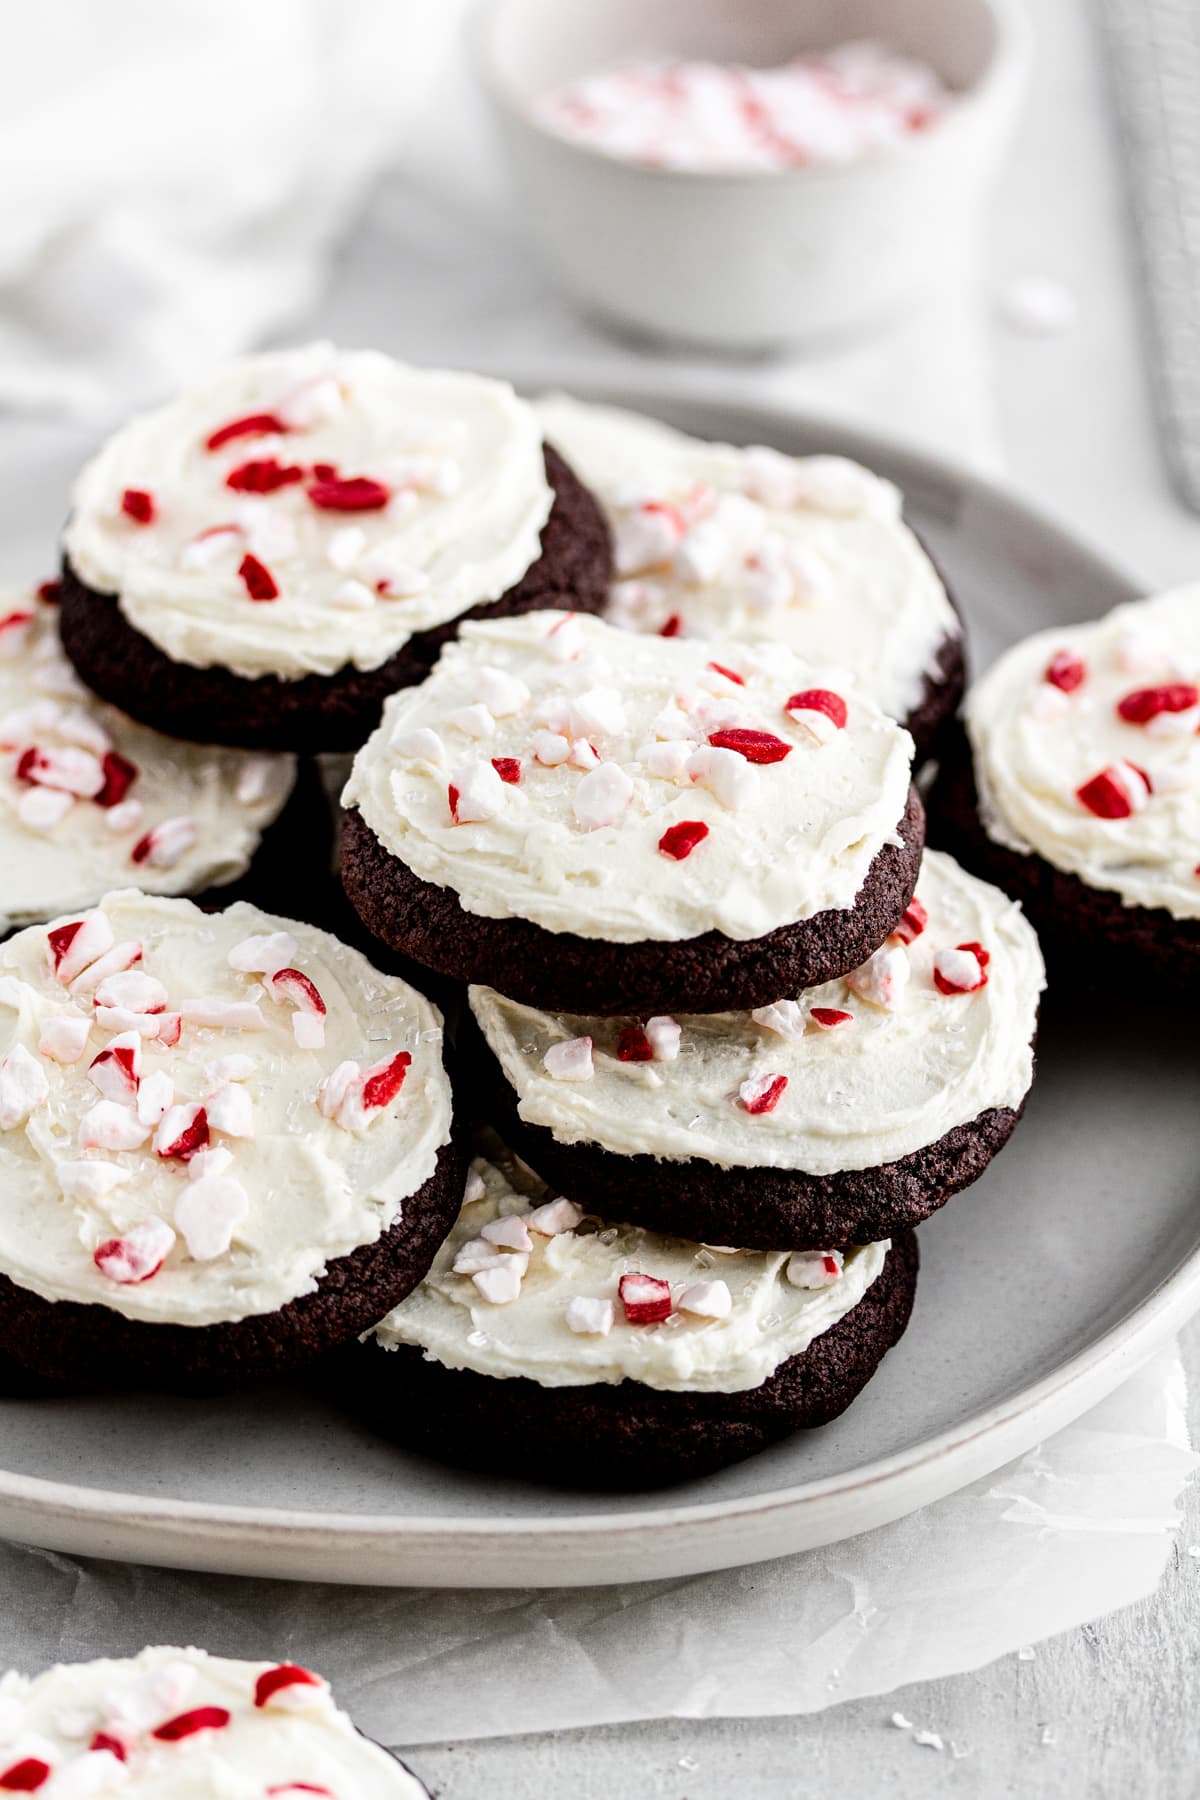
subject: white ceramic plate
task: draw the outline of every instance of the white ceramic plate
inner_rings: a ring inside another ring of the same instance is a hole
[[[684,1574],[770,1558],[852,1535],[898,1517],[998,1467],[1094,1404],[1200,1306],[1200,1214],[1194,1117],[1200,1072],[1200,1040],[1189,1021],[1146,996],[1114,991],[1084,1014],[1045,1007],[1038,1078],[1024,1124],[986,1177],[921,1229],[922,1274],[912,1328],[846,1416],[706,1481],[652,1496],[585,1496],[463,1475],[403,1453],[298,1390],[192,1403],[143,1396],[0,1403],[0,1534],[71,1552],[262,1576],[448,1586],[580,1585]],[[852,454],[897,480],[965,608],[976,668],[1006,643],[1054,620],[1092,617],[1132,594],[1132,583],[1026,507],[988,484],[878,439],[763,409],[657,394],[642,394],[642,407],[707,435]],[[596,396],[636,404],[629,394],[607,391]]]

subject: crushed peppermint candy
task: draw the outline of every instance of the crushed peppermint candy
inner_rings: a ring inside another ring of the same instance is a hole
[[[1148,802],[1153,791],[1151,777],[1141,768],[1123,759],[1107,767],[1076,790],[1076,797],[1082,806],[1100,819],[1117,820],[1129,817],[1142,810]]]
[[[969,942],[950,949],[939,950],[935,956],[933,966],[933,979],[939,991],[947,995],[974,992],[987,985],[988,977],[986,972],[991,954],[978,942]]]
[[[583,1081],[592,1079],[594,1073],[593,1050],[593,1040],[589,1035],[553,1044],[543,1055],[543,1066],[552,1079],[559,1081]]]
[[[567,1328],[578,1335],[606,1336],[611,1332],[615,1319],[615,1304],[609,1299],[575,1296],[569,1300],[565,1309],[564,1317]]]
[[[846,985],[860,998],[884,1011],[897,1011],[901,1005],[911,972],[911,968],[906,951],[902,944],[887,942],[878,949],[867,962],[845,977]]]
[[[628,1324],[645,1325],[658,1323],[668,1318],[673,1310],[670,1283],[640,1272],[629,1272],[621,1276],[618,1285],[619,1296]]]
[[[738,1101],[746,1112],[754,1116],[764,1115],[775,1110],[788,1085],[788,1076],[767,1072],[746,1078],[740,1085],[738,1091]]]
[[[753,1009],[751,1016],[753,1022],[763,1029],[771,1032],[789,1041],[798,1041],[805,1035],[806,1017],[803,1005],[793,1000],[786,999]]]
[[[786,1270],[786,1278],[791,1285],[802,1290],[817,1290],[834,1284],[842,1275],[844,1264],[843,1252],[836,1250],[825,1251],[795,1252],[790,1256]]]

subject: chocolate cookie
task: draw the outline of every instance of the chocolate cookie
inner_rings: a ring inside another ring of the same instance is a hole
[[[129,890],[78,919],[25,930],[0,947],[0,1144],[6,1156],[7,1224],[0,1228],[0,1352],[40,1378],[77,1386],[149,1385],[174,1389],[245,1379],[313,1359],[363,1330],[420,1281],[461,1206],[464,1158],[454,1139],[440,1017],[419,994],[324,933],[241,904],[217,914]]]
[[[62,578],[61,625],[63,645],[82,678],[100,695],[162,733],[203,743],[304,752],[357,750],[377,724],[385,698],[396,689],[420,681],[463,621],[507,617],[552,605],[585,612],[599,612],[606,597],[611,553],[607,527],[593,499],[556,451],[545,448],[546,476],[554,491],[554,503],[541,536],[541,554],[511,589],[494,601],[470,607],[452,621],[410,637],[401,649],[377,667],[366,671],[347,664],[334,674],[283,679],[269,674],[250,679],[218,664],[200,668],[174,660],[128,621],[114,597],[84,585],[66,558]]]
[[[663,1392],[634,1381],[586,1386],[546,1386],[520,1376],[503,1379],[447,1367],[408,1344],[386,1352],[370,1340],[352,1352],[354,1402],[380,1431],[409,1448],[447,1462],[556,1486],[630,1490],[670,1485],[714,1473],[800,1430],[830,1424],[854,1401],[907,1327],[915,1296],[919,1256],[915,1236],[905,1231],[894,1240],[881,1272],[854,1307],[758,1387],[734,1392]]]

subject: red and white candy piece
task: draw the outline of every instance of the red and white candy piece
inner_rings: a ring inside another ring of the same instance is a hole
[[[62,1015],[47,1019],[43,1025],[38,1047],[40,1055],[62,1065],[72,1065],[80,1060],[87,1045],[91,1027],[89,1020],[78,1016]]]
[[[691,781],[705,787],[727,810],[736,811],[747,803],[754,793],[755,778],[748,761],[731,748],[712,745],[711,740],[709,745],[699,747],[691,754],[686,765],[686,772]]]
[[[728,1285],[723,1279],[698,1281],[685,1287],[676,1302],[678,1310],[700,1318],[716,1320],[728,1317],[732,1310],[732,1296]]]
[[[255,1135],[254,1108],[250,1095],[244,1087],[234,1082],[221,1086],[205,1103],[205,1112],[210,1132],[241,1139],[252,1139]]]
[[[611,1331],[615,1318],[615,1308],[612,1300],[580,1296],[575,1296],[567,1304],[564,1317],[568,1329],[578,1335],[607,1336]]]
[[[15,773],[19,781],[60,791],[77,798],[94,799],[105,787],[105,773],[100,759],[90,751],[72,746],[51,749],[29,748],[19,759]]]
[[[847,985],[856,995],[882,1010],[895,1011],[900,1007],[911,971],[906,951],[901,945],[888,942],[880,947],[865,964],[852,972],[845,978]]]
[[[157,1217],[149,1217],[122,1236],[102,1242],[93,1253],[94,1265],[110,1280],[120,1284],[137,1284],[150,1279],[159,1272],[176,1241],[176,1234],[165,1221]]]
[[[517,1215],[505,1215],[490,1221],[481,1228],[480,1236],[484,1241],[496,1248],[521,1252],[530,1252],[533,1246],[528,1225],[525,1219]]]
[[[480,1236],[463,1243],[457,1250],[452,1267],[452,1273],[471,1275],[494,1266],[505,1258],[506,1253],[500,1248],[489,1243]],[[511,1259],[521,1263],[523,1272],[528,1263],[528,1257],[517,1251]]]
[[[814,744],[819,745],[829,741],[846,726],[848,713],[845,700],[834,691],[825,689],[810,689],[795,693],[785,702],[784,711],[791,720],[803,729]]]
[[[675,1019],[668,1015],[655,1015],[646,1021],[645,1035],[650,1045],[655,1061],[670,1062],[678,1059],[681,1042],[681,1027]]]
[[[655,568],[665,568],[670,564],[687,531],[687,521],[677,507],[663,500],[648,500],[623,514],[617,523],[614,535],[614,564],[618,575],[631,575]]]
[[[501,1257],[488,1267],[480,1269],[471,1275],[471,1280],[482,1297],[493,1305],[511,1304],[519,1297],[524,1271],[524,1257],[511,1255]]]
[[[234,1160],[233,1153],[224,1146],[204,1148],[190,1158],[187,1165],[188,1180],[197,1181],[208,1176],[224,1174],[233,1166]]]
[[[556,1081],[578,1082],[592,1079],[594,1073],[593,1052],[593,1040],[589,1035],[554,1043],[543,1055],[543,1065],[547,1073]]]
[[[130,1107],[117,1101],[106,1099],[98,1102],[82,1115],[77,1130],[77,1142],[82,1149],[94,1148],[117,1152],[141,1148],[150,1135],[148,1127],[142,1124]]]
[[[143,955],[143,946],[139,941],[128,940],[116,945],[98,957],[79,975],[69,983],[71,994],[78,999],[92,998],[99,986],[112,975],[120,974],[141,962]]]
[[[681,782],[686,779],[687,764],[692,751],[690,742],[684,738],[665,741],[657,741],[643,745],[637,751],[637,760],[641,762],[647,773],[655,778],[675,782]]]
[[[137,1090],[136,1111],[140,1122],[150,1128],[156,1127],[175,1102],[175,1090],[173,1080],[163,1071],[158,1071],[141,1080]]]
[[[194,1181],[189,1181],[179,1194],[175,1208],[175,1225],[185,1240],[190,1256],[197,1261],[211,1261],[229,1250],[236,1227],[249,1212],[249,1195],[239,1182],[225,1174],[207,1174]]]
[[[533,733],[531,742],[535,761],[543,766],[550,767],[558,766],[569,759],[571,751],[570,741],[563,735],[546,729],[539,729]]]
[[[169,995],[166,988],[159,980],[140,969],[132,968],[107,976],[95,989],[93,1003],[98,1008],[120,1009],[141,1015],[153,1015],[165,1011]]]
[[[634,1325],[643,1325],[661,1322],[670,1316],[672,1309],[671,1289],[668,1282],[640,1272],[628,1272],[619,1279],[618,1291],[627,1322]]]
[[[317,1703],[324,1700],[328,1692],[327,1684],[319,1675],[299,1665],[285,1662],[263,1672],[257,1679],[255,1687],[254,1704],[258,1709],[273,1708],[291,1712],[309,1710]]]
[[[922,901],[914,895],[891,935],[899,939],[904,945],[909,945],[925,931],[928,921],[928,912]]]
[[[138,840],[131,853],[131,861],[136,865],[145,864],[152,868],[167,870],[175,867],[196,841],[199,832],[196,822],[192,817],[182,816],[163,821]]]
[[[1064,693],[1074,692],[1085,682],[1087,670],[1083,659],[1074,652],[1065,649],[1053,655],[1044,672],[1044,678],[1047,683]]]
[[[811,1020],[820,1030],[831,1031],[854,1023],[854,1014],[841,1009],[822,1007],[813,1007],[809,1015]]]
[[[787,999],[753,1009],[751,1015],[752,1020],[761,1028],[775,1034],[788,1041],[798,1041],[805,1035],[806,1017],[803,1006],[794,1000]]]
[[[490,761],[477,760],[462,765],[453,772],[448,785],[447,796],[452,822],[456,825],[485,822],[497,816],[505,805],[506,785]]]
[[[229,951],[227,959],[230,967],[240,972],[261,974],[270,979],[290,965],[298,950],[298,941],[291,932],[281,931],[247,937]]]
[[[96,911],[82,919],[51,929],[47,935],[53,971],[64,987],[70,984],[99,957],[112,948],[114,941],[112,926],[106,914]]]
[[[787,1280],[792,1286],[804,1290],[817,1290],[834,1284],[842,1275],[844,1264],[844,1255],[840,1250],[795,1252],[790,1256],[786,1271]]]
[[[360,1135],[398,1095],[403,1087],[412,1059],[410,1052],[400,1051],[363,1071],[357,1063],[349,1059],[338,1065],[319,1087],[317,1098],[318,1109],[344,1129]]]
[[[582,1207],[565,1197],[558,1197],[536,1208],[525,1221],[530,1231],[542,1236],[553,1237],[576,1229],[584,1216]]]
[[[978,943],[968,942],[953,948],[939,950],[934,957],[933,976],[935,984],[940,992],[948,995],[974,992],[986,985],[988,980],[986,971],[991,954]]]
[[[485,665],[479,669],[476,679],[476,698],[496,719],[511,716],[523,710],[531,698],[530,689],[524,681],[507,671]]]
[[[175,1660],[129,1678],[105,1695],[105,1729],[121,1739],[147,1732],[178,1711],[199,1680],[199,1672],[195,1664]]]
[[[202,1732],[222,1730],[230,1725],[232,1716],[228,1709],[215,1705],[208,1705],[199,1707],[162,1723],[154,1729],[152,1736],[161,1742],[174,1743],[193,1737]]]
[[[1129,817],[1145,808],[1153,790],[1150,776],[1144,770],[1123,759],[1109,766],[1076,789],[1076,797],[1081,805],[1098,817],[1109,820],[1117,820]]]
[[[89,1064],[88,1077],[92,1084],[108,1099],[131,1105],[137,1097],[141,1071],[141,1037],[134,1031],[113,1038]]]
[[[747,1113],[757,1116],[774,1111],[788,1085],[788,1078],[784,1075],[766,1072],[749,1077],[740,1084],[738,1092],[739,1102]]]
[[[186,1161],[209,1144],[209,1122],[205,1107],[196,1103],[183,1103],[172,1106],[162,1117],[154,1134],[153,1149],[161,1159]]]
[[[230,1002],[214,997],[196,997],[183,1002],[180,1007],[180,1017],[191,1024],[212,1029],[247,1031],[266,1030],[266,1020],[257,1001]]]
[[[576,788],[573,800],[573,812],[576,821],[585,832],[600,829],[616,824],[634,795],[633,781],[617,763],[602,763],[582,777]]]

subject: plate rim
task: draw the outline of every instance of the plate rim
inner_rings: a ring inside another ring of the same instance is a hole
[[[387,1545],[417,1561],[425,1550],[482,1539],[507,1547],[536,1536],[540,1555],[570,1556],[577,1539],[596,1533],[608,1544],[642,1537],[666,1552],[653,1573],[662,1575],[733,1566],[785,1553],[773,1538],[713,1561],[686,1549],[672,1561],[666,1541],[755,1521],[794,1522],[846,1503],[845,1530],[819,1530],[793,1549],[827,1543],[875,1527],[927,1503],[922,1480],[951,1458],[962,1464],[961,1478],[938,1490],[949,1494],[1002,1464],[1089,1409],[1200,1309],[1199,1241],[1135,1305],[1095,1340],[1036,1380],[959,1424],[846,1472],[738,1498],[691,1500],[646,1512],[635,1499],[619,1512],[558,1514],[550,1509],[539,1518],[330,1512],[179,1499],[68,1483],[0,1468],[0,1502],[6,1532],[32,1543],[46,1542],[35,1528],[53,1523],[148,1529],[152,1536],[140,1549],[140,1560],[178,1561],[155,1528],[190,1528],[191,1549],[210,1548],[219,1558],[251,1540],[263,1549],[256,1566],[266,1575],[270,1549],[318,1539],[375,1550]],[[975,466],[963,466],[903,435],[812,408],[773,402],[737,389],[734,378],[657,373],[651,382],[562,361],[505,367],[504,374],[525,392],[546,392],[561,387],[595,400],[655,414],[675,408],[754,419],[763,437],[800,435],[872,466],[881,462],[899,473],[899,486],[953,492],[962,504],[977,500],[1046,546],[1135,595],[1141,586],[1126,569],[1004,478]],[[543,1580],[521,1569],[521,1585],[565,1585],[640,1578],[636,1571],[605,1575],[590,1567],[576,1574],[551,1558]],[[435,1585],[438,1577],[423,1566],[420,1574],[374,1569],[373,1576],[399,1585]],[[483,1587],[488,1579],[458,1566],[444,1585]],[[883,1493],[889,1498],[856,1521],[850,1507]],[[307,1579],[363,1579],[316,1569]],[[199,1558],[178,1566],[220,1568],[222,1562]],[[80,1553],[106,1554],[94,1545]],[[497,1585],[514,1585],[512,1572]]]

